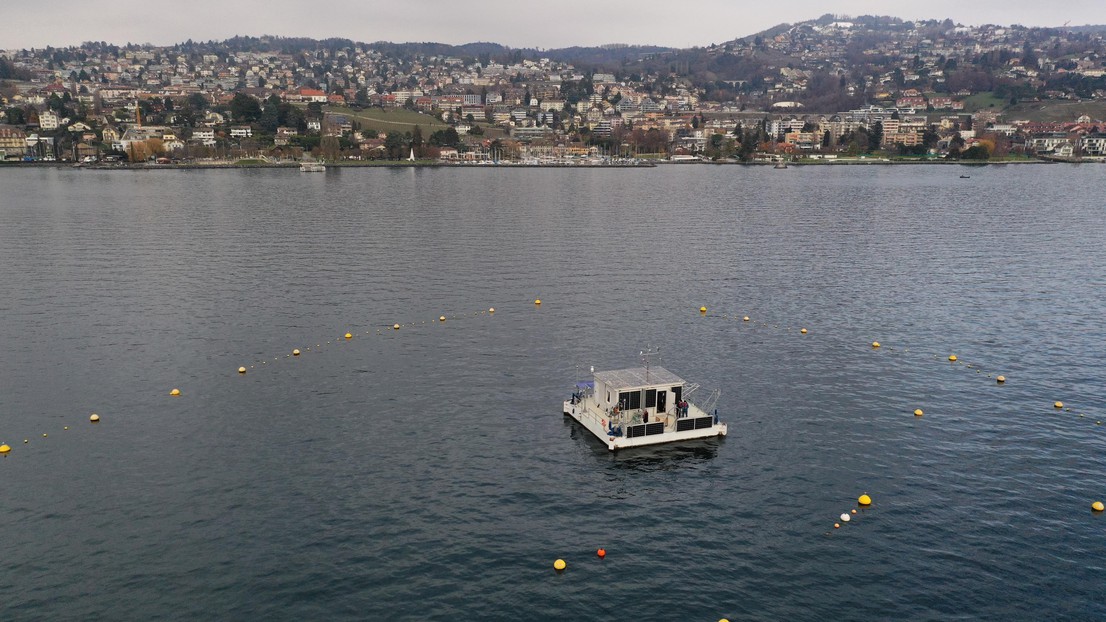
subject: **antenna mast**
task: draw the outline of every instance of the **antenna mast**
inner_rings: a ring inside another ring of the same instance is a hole
[[[646,372],[646,382],[649,382],[650,356],[659,355],[660,349],[659,348],[651,348],[639,352]]]

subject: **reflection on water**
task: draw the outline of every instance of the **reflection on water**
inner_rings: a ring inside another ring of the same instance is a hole
[[[647,472],[667,470],[678,467],[682,464],[696,464],[714,459],[718,456],[720,445],[725,443],[725,438],[715,438],[711,439],[699,439],[677,443],[623,449],[616,452],[607,452],[610,463],[614,468]]]

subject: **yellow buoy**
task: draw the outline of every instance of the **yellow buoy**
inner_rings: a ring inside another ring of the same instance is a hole
[[[801,334],[807,334],[807,329],[803,328],[800,331]]]
[[[701,306],[699,310],[701,314],[702,312],[704,315],[707,311],[707,309],[705,306]]]
[[[948,359],[950,362],[954,362],[957,361],[957,356],[953,354],[954,355],[949,355]]]
[[[10,452],[11,451],[11,447],[6,444],[2,444],[4,445],[0,445],[0,454],[6,454]]]
[[[744,322],[749,322],[750,320],[749,316],[744,316],[743,319]]]
[[[535,299],[534,304],[540,306],[542,303],[541,299]]]
[[[400,329],[400,325],[399,323],[395,323],[393,326],[394,331],[395,330],[399,330]]]
[[[923,416],[923,414],[924,414],[922,409],[917,409],[914,411],[914,415],[917,416]]]
[[[68,426],[64,426],[63,429],[63,430],[67,430],[69,429]]]
[[[48,437],[48,434],[47,433],[43,433],[42,435],[44,438]]]
[[[1103,512],[1105,507],[1102,501],[1096,501],[1092,504],[1092,508],[1094,511]]]
[[[293,349],[292,354],[294,356],[299,356],[300,354],[300,350],[298,349]]]
[[[878,348],[882,345],[877,341],[875,341],[871,344],[873,348]]]
[[[351,333],[347,332],[344,336],[346,340],[351,339],[352,339],[353,335]]]
[[[238,373],[241,374],[245,374],[247,371],[246,367],[242,366],[241,365],[238,369]]]
[[[870,496],[866,494],[862,494],[858,499],[858,504],[862,506],[867,506],[871,504],[871,500]]]
[[[554,569],[558,571],[563,571],[566,567],[566,562],[562,559],[557,559],[554,563]]]
[[[446,320],[446,316],[443,315],[438,318],[439,320],[439,322],[445,322]]]
[[[179,389],[174,388],[169,392],[170,396],[179,396],[181,393]]]
[[[93,413],[90,417],[90,422],[95,423],[100,421],[100,418],[98,414]]]
[[[1064,407],[1064,404],[1060,401],[1058,401],[1054,403],[1054,407],[1058,409],[1060,409]]]
[[[488,311],[489,313],[493,313],[495,312],[495,308],[494,307],[490,307]]]
[[[24,439],[23,443],[26,444],[30,443],[29,442],[29,439]]]
[[[1001,375],[998,375],[996,379],[997,383],[1001,384],[1005,382],[1005,377]]]

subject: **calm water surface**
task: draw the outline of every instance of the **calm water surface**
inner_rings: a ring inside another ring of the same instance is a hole
[[[1103,378],[1106,267],[1103,166],[664,168],[642,170],[332,170],[320,176],[280,170],[180,171],[2,170],[0,176],[0,438],[15,449],[0,462],[0,607],[8,619],[464,620],[899,619],[1104,619],[1106,520],[1088,507],[1106,493],[1106,382]],[[718,406],[732,433],[724,441],[611,454],[563,418],[559,405],[582,370],[637,365],[639,349],[660,347],[664,366],[723,395]],[[876,501],[840,530],[831,525],[864,491]],[[550,568],[557,557],[569,562],[563,575]]]

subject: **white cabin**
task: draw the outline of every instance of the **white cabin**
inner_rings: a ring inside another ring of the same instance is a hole
[[[575,419],[606,444],[610,451],[622,448],[726,435],[727,425],[686,399],[695,388],[689,388],[683,379],[662,367],[641,367],[619,370],[594,372],[592,382],[580,383],[569,401],[564,402],[564,414]]]

